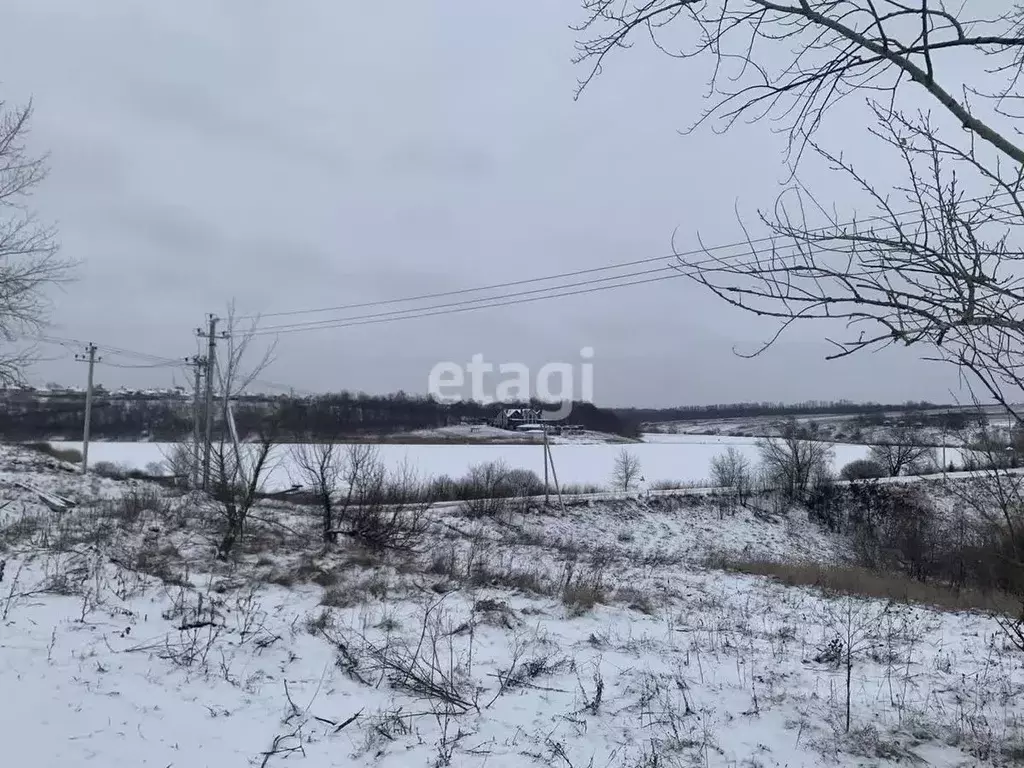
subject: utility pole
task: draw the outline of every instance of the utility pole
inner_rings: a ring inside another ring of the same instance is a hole
[[[547,473],[547,468],[549,463],[554,482],[555,490],[558,497],[560,508],[563,514],[566,512],[554,462],[553,457],[547,437],[548,429],[547,425],[544,425],[544,447],[546,460],[545,467],[545,476]],[[547,485],[546,487],[546,503],[547,501]]]
[[[194,356],[186,359],[186,363],[194,369],[193,414],[193,441],[189,473],[190,488],[195,489],[199,486],[200,448],[201,404],[201,387],[202,375],[206,365],[206,358],[201,356]]]
[[[216,367],[216,341],[218,337],[216,329],[219,318],[211,313],[208,317],[208,327],[206,331],[200,328],[196,332],[197,337],[208,339],[208,351],[205,364],[206,387],[205,394],[205,431],[202,486],[203,491],[208,490],[212,447],[213,407],[213,380]],[[220,333],[219,338],[227,338],[227,333]]]
[[[549,506],[549,478],[548,474],[549,464],[548,460],[549,456],[547,429],[545,427],[543,438],[544,460],[544,483],[545,507]]]
[[[947,484],[947,474],[946,451],[947,435],[946,426],[943,424],[942,433],[942,459],[941,457],[942,469],[943,483]]]
[[[93,393],[94,367],[95,363],[102,359],[96,357],[97,346],[89,342],[86,347],[86,354],[75,354],[75,360],[87,362],[88,366],[85,412],[83,432],[82,465],[82,473],[87,475],[88,467],[88,451]]]

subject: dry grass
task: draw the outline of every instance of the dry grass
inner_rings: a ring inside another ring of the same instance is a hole
[[[1021,609],[1021,600],[1005,592],[983,592],[979,590],[963,588],[958,590],[936,583],[922,583],[900,574],[878,572],[857,566],[808,563],[782,563],[774,561],[734,559],[724,556],[714,556],[706,562],[706,566],[740,573],[768,577],[787,586],[815,587],[828,594],[846,594],[922,605],[945,611],[980,611],[1018,617]]]
[[[129,488],[121,497],[105,502],[101,510],[106,517],[118,521],[128,527],[134,526],[145,512],[151,512],[160,520],[167,520],[173,514],[173,505],[163,492],[151,486],[135,486]]]
[[[599,584],[580,580],[566,585],[562,592],[562,601],[568,609],[571,616],[580,616],[590,611],[598,604],[607,602],[607,597]]]
[[[0,551],[31,540],[39,534],[43,526],[42,522],[39,517],[28,515],[22,515],[0,527]]]
[[[81,463],[83,458],[81,451],[73,448],[57,448],[46,442],[34,442],[25,444],[25,447],[47,456],[63,461],[74,464]]]
[[[156,578],[169,585],[188,585],[188,578],[177,569],[184,564],[181,555],[174,543],[159,545],[144,544],[135,554],[134,562],[130,565],[133,570]]]
[[[615,602],[622,603],[632,610],[634,610],[649,616],[655,616],[658,612],[658,602],[649,592],[633,587],[620,587],[613,593],[613,598]]]
[[[394,587],[386,574],[380,571],[370,573],[360,580],[347,580],[326,588],[319,604],[327,607],[346,608],[367,603],[372,599],[385,600],[393,593]]]

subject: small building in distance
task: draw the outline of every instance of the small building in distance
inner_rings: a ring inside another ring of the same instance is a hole
[[[537,425],[543,421],[543,417],[541,411],[536,409],[525,407],[517,408],[506,408],[500,411],[494,421],[495,426],[504,429],[513,430],[517,430],[524,425]]]

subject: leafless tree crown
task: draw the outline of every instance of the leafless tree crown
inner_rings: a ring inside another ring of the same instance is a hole
[[[1024,157],[1019,125],[1020,78],[1024,55],[1024,4],[909,0],[661,0],[584,0],[587,17],[579,28],[578,61],[587,67],[580,89],[587,87],[612,52],[643,34],[673,58],[711,60],[713,69],[707,105],[691,128],[712,121],[726,130],[737,121],[767,120],[787,136],[792,181],[756,223],[741,221],[747,244],[726,254],[708,249],[698,256],[679,255],[679,269],[733,306],[778,321],[777,330],[752,355],[761,354],[795,321],[814,320],[824,323],[836,357],[892,344],[917,345],[927,357],[958,365],[970,386],[1008,406],[1021,395],[1024,358],[1024,262],[1019,235],[1024,213],[1021,197]],[[831,108],[853,94],[865,99],[874,113],[863,125],[881,151],[866,170],[827,145],[820,130]],[[835,213],[795,175],[807,150],[858,187],[872,209],[859,215]],[[886,189],[874,172],[894,159],[901,167],[903,181]],[[918,111],[908,100],[914,93],[935,107],[935,114]]]
[[[33,106],[13,107],[0,100],[0,335],[7,344],[0,356],[0,384],[12,384],[22,381],[24,368],[34,357],[31,349],[12,347],[25,335],[39,330],[46,320],[50,306],[45,290],[53,285],[66,280],[72,263],[58,257],[58,246],[54,229],[41,223],[28,206],[28,198],[47,173],[46,156],[32,156],[25,144]]]

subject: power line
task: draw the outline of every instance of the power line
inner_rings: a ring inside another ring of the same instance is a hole
[[[605,266],[576,270],[548,276],[510,281],[475,288],[457,289],[409,297],[350,304],[312,309],[304,309],[245,315],[240,315],[236,319],[254,319],[261,320],[266,318],[341,311],[440,298],[525,285],[635,266],[674,259],[676,255],[665,255],[612,264]]]
[[[604,277],[508,294],[504,296],[484,297],[440,304],[431,306],[393,310],[379,313],[357,316],[353,318],[339,318],[273,326],[258,329],[257,332],[263,334],[277,331],[310,330],[320,327],[334,327],[333,323],[349,319],[367,319],[399,315],[411,312],[424,312],[428,310],[451,308],[504,298],[533,295],[564,289],[622,280],[631,277],[636,277],[660,273],[672,276],[679,272],[673,265],[647,270],[643,270],[610,277]],[[402,319],[400,316],[391,319]]]
[[[612,289],[694,276],[703,265],[721,263],[723,257],[710,257],[687,265],[689,271],[673,266],[637,271],[616,276],[599,278],[496,296],[491,296],[446,303],[424,307],[414,307],[326,320],[310,321],[257,328],[253,333],[254,336],[279,334],[313,330],[341,328],[451,314],[479,309],[499,307],[598,292]],[[675,258],[738,247],[747,249],[759,240],[753,240],[680,253]],[[739,261],[741,254],[732,258],[731,269],[757,265],[756,259],[749,261]],[[382,302],[369,302],[365,306],[395,303],[403,300],[390,300]],[[637,280],[624,279],[660,273],[660,276]],[[1004,208],[994,207],[999,213],[1009,213]],[[896,228],[894,224],[874,231]],[[474,289],[468,289],[457,293],[469,292]],[[544,278],[538,278],[529,282],[536,282]],[[569,288],[581,288],[578,290],[565,290]],[[608,284],[591,287],[599,283]],[[521,284],[528,281],[516,281]]]
[[[104,344],[94,344],[98,349],[112,355],[143,360],[166,365],[167,367],[184,365],[183,360],[155,355],[150,353],[142,352]],[[63,346],[72,345],[83,346],[88,343],[78,339],[45,335],[40,335],[25,337],[30,340]]]
[[[617,283],[555,294],[497,301],[491,304],[481,304],[467,307],[443,308],[433,311],[372,319],[350,318],[312,326],[299,325],[282,329],[274,328],[253,331],[253,336],[281,334],[322,329],[352,327],[362,325],[370,325],[396,321],[451,314],[479,309],[507,306],[563,297],[593,293],[612,289],[682,278],[688,275],[674,270],[673,274],[629,282]],[[497,300],[506,297],[492,297]]]
[[[123,369],[162,369],[184,367],[184,362],[179,361],[178,363],[157,363],[133,365],[113,363],[109,362],[97,363],[98,365],[102,365],[108,367]]]
[[[400,298],[346,304],[328,307],[300,309],[254,314],[240,315],[235,319],[252,319],[257,321],[269,318],[336,312],[414,302],[504,289],[627,268],[664,261],[677,260],[682,257],[711,253],[774,242],[779,236],[764,236],[739,242],[724,244],[659,256],[640,259],[539,277],[509,281],[471,288],[449,290]],[[912,209],[896,213],[887,213],[846,222],[841,225],[830,225],[809,229],[810,233],[827,233],[843,226],[853,226],[917,215],[921,211]],[[983,196],[966,199],[963,203],[991,202],[995,210],[1007,212],[1003,207],[993,205],[998,198],[1008,197],[1010,193],[1002,192],[993,196]],[[710,258],[696,264],[715,262],[719,260]],[[1004,205],[1012,205],[1016,202],[1011,197]],[[882,229],[895,228],[890,224]],[[310,322],[331,322],[327,320]]]

